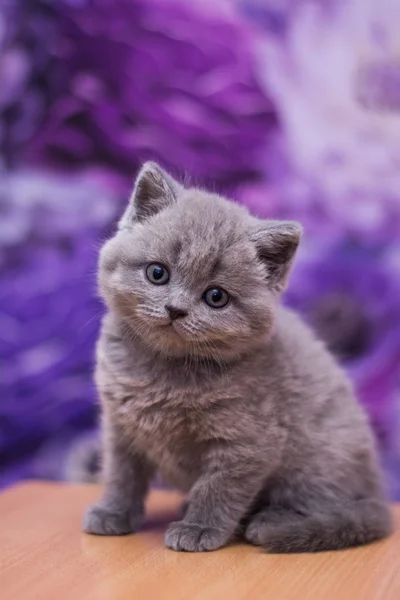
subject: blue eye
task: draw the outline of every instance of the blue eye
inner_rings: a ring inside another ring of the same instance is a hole
[[[146,269],[146,275],[148,280],[152,283],[156,285],[162,285],[166,284],[169,280],[169,273],[166,268],[159,264],[154,263],[149,265]]]
[[[230,297],[228,293],[224,290],[220,288],[210,288],[205,292],[204,296],[204,300],[210,307],[215,308],[222,308],[228,304]]]

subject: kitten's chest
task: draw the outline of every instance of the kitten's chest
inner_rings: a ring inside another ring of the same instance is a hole
[[[188,489],[198,476],[203,454],[207,447],[207,442],[215,433],[216,425],[210,417],[209,404],[210,398],[214,394],[211,390],[200,387],[195,388],[163,381],[161,385],[156,378],[143,376],[139,378],[133,378],[129,384],[124,386],[124,391],[117,412],[117,416],[121,429],[131,444],[143,452],[154,462],[166,481],[182,489]]]
[[[134,384],[128,395],[123,400],[118,410],[119,418],[125,429],[135,435],[135,441],[142,440],[145,445],[159,441],[168,446],[175,446],[198,438],[202,427],[202,411],[187,407],[188,399],[184,392],[178,389],[158,388],[158,386],[150,385],[145,389],[141,388],[139,392]],[[200,403],[204,396],[200,394],[191,394],[191,401]]]

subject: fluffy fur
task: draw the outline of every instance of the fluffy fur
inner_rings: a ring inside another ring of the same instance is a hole
[[[101,501],[87,512],[83,527],[89,534],[116,535],[135,532],[142,522],[144,501],[153,474],[158,470],[166,482],[189,494],[183,520],[171,524],[166,533],[165,544],[174,550],[201,551],[220,549],[237,535],[272,552],[299,552],[333,550],[371,542],[387,535],[391,529],[390,514],[382,494],[373,441],[366,418],[341,370],[324,347],[295,315],[278,305],[281,296],[302,231],[298,223],[261,221],[249,215],[245,209],[218,196],[195,189],[185,189],[153,163],[146,163],[138,177],[132,197],[116,236],[105,244],[100,256],[99,286],[108,308],[98,346],[97,382],[103,407],[105,493]],[[218,286],[230,294],[230,302],[222,308],[210,308],[203,299],[205,290]],[[169,270],[169,282],[157,286],[146,278],[146,268],[154,262]],[[172,306],[181,316],[173,320],[166,306]]]

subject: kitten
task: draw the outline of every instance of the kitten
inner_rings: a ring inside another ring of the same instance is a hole
[[[272,552],[301,552],[331,550],[372,542],[391,533],[391,516],[382,494],[373,441],[365,415],[354,398],[349,383],[321,342],[289,311],[279,306],[279,296],[284,288],[301,235],[301,226],[292,222],[262,221],[250,216],[245,209],[218,196],[195,189],[185,189],[154,163],[145,163],[138,177],[133,194],[115,237],[106,243],[100,255],[99,286],[108,308],[98,346],[97,382],[103,407],[105,493],[99,504],[91,508],[85,517],[84,530],[91,534],[118,535],[136,531],[142,522],[146,493],[156,469],[168,483],[189,495],[183,520],[170,524],[165,537],[166,546],[177,551],[208,551],[222,547],[237,535]]]

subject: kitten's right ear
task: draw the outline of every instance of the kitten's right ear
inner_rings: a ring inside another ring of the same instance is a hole
[[[267,278],[270,283],[276,290],[281,291],[285,288],[292,262],[302,236],[303,228],[299,223],[290,221],[280,221],[268,220],[266,221],[258,221],[257,225],[252,227],[249,233],[250,240],[255,244],[258,256],[261,262],[265,265]]]
[[[177,195],[181,187],[179,183],[177,182],[157,164],[149,161],[143,165],[136,179],[134,189],[127,208],[122,218],[119,223],[119,229],[129,228],[133,223],[142,221],[156,214],[170,204],[176,201]]]

